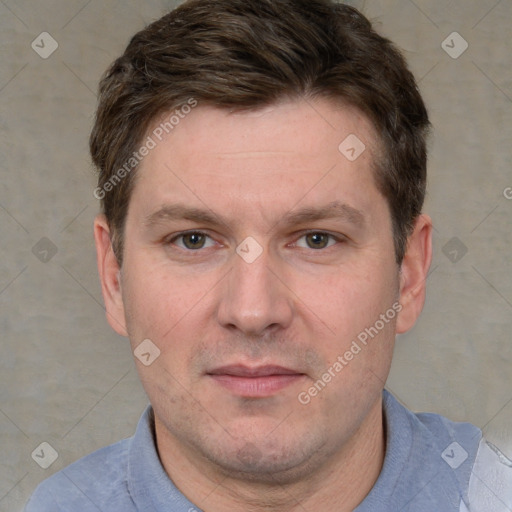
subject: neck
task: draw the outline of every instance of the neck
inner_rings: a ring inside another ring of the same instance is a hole
[[[252,512],[302,512],[306,510],[322,510],[326,512],[351,512],[362,502],[376,482],[382,468],[385,454],[385,434],[382,409],[381,397],[374,405],[360,427],[342,447],[308,473],[307,477],[284,483],[276,477],[276,484],[256,482],[223,473],[208,460],[182,445],[155,417],[155,426],[158,451],[165,470],[177,488],[193,503],[206,512],[224,512],[228,510],[242,510]]]

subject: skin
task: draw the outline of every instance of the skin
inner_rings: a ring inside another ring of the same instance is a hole
[[[111,247],[108,224],[101,214],[94,221],[98,263],[108,320],[119,334],[129,336],[133,350],[146,338],[159,347],[160,355],[149,367],[136,360],[139,375],[154,409],[157,445],[162,465],[180,491],[205,512],[232,510],[257,511],[352,510],[364,499],[378,478],[386,452],[382,410],[382,390],[389,372],[395,336],[411,328],[423,308],[426,276],[431,260],[431,220],[424,214],[417,219],[401,268],[396,265],[389,207],[375,185],[371,163],[376,147],[376,137],[368,120],[355,109],[323,99],[312,101],[286,101],[258,111],[237,113],[199,105],[141,163],[127,215],[123,266],[120,270]],[[254,367],[273,363],[303,374],[279,391],[258,397],[244,397],[221,385],[207,373],[228,363]],[[298,401],[299,393],[308,390],[366,328],[374,324],[398,300],[402,310],[305,406]],[[155,214],[164,206],[178,203],[222,216],[219,224]],[[341,218],[285,220],[304,208],[317,210],[334,203],[344,205]],[[349,134],[356,134],[367,149],[352,163],[337,148]],[[264,251],[249,264],[235,250],[246,237],[253,237]],[[178,236],[191,229],[208,235],[203,239]]]

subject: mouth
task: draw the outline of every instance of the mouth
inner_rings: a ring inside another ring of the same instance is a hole
[[[250,398],[258,398],[271,396],[287,387],[300,381],[305,377],[305,374],[289,368],[273,365],[250,367],[243,365],[230,365],[214,369],[206,374],[217,384],[223,387],[238,396]]]

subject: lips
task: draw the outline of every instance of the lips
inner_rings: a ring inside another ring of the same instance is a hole
[[[280,366],[273,365],[269,365],[251,368],[243,365],[230,365],[228,366],[220,367],[208,373],[212,375],[228,375],[242,377],[264,377],[272,375],[288,375],[301,374],[301,373],[291,369]]]
[[[275,365],[268,365],[256,367],[250,367],[242,365],[230,365],[217,368],[209,372],[208,375],[212,380],[232,393],[242,397],[261,398],[271,396],[304,378],[304,374],[292,369]]]

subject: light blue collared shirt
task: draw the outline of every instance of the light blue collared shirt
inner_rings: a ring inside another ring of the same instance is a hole
[[[512,462],[483,438],[480,429],[470,424],[452,422],[441,416],[433,414],[415,414],[405,408],[388,392],[384,390],[383,401],[387,440],[385,460],[380,476],[369,494],[353,512],[512,512]],[[160,462],[155,443],[153,410],[149,405],[141,417],[134,436],[94,452],[53,475],[38,486],[27,505],[25,512],[199,512],[200,508],[189,501],[173,484]]]

